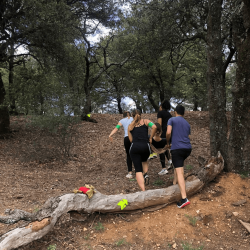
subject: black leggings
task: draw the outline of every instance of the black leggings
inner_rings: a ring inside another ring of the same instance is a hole
[[[170,151],[166,150],[165,153],[159,154],[160,158],[160,163],[161,161],[162,168],[166,168],[165,163],[165,155],[168,160],[170,159],[169,152]]]
[[[150,148],[149,143],[145,142],[133,142],[131,145],[130,152],[130,156],[133,162],[135,168],[135,172],[143,172],[142,162],[146,162],[147,161],[150,154]]]
[[[132,172],[132,162],[129,152],[131,145],[131,143],[127,135],[125,138],[124,136],[124,145],[126,152],[127,158],[126,162],[127,161],[128,172]]]

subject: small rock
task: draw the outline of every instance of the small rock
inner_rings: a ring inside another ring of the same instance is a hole
[[[244,199],[245,200],[242,200],[232,203],[233,206],[239,206],[244,204],[248,201]]]
[[[177,245],[175,242],[172,246],[175,250],[177,246]]]
[[[240,214],[237,212],[232,212],[234,216],[238,216]]]
[[[82,229],[85,231],[87,231],[87,228]]]

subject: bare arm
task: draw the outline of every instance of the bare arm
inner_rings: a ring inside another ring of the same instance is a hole
[[[149,139],[150,143],[152,143],[152,139],[154,136],[157,130],[157,128],[155,124],[153,124],[150,120],[146,119],[144,121],[146,125],[152,129],[151,134]]]
[[[111,137],[119,130],[117,129],[119,128],[115,127],[110,134],[109,137]],[[121,128],[122,124],[119,122],[118,123],[118,124]]]
[[[128,136],[131,143],[132,143],[133,139],[133,137],[131,133],[131,131],[133,128],[134,127],[130,124],[128,127]]]

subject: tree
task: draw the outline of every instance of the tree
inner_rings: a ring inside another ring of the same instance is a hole
[[[10,79],[9,83],[10,89],[10,97],[13,108],[14,102],[12,85],[13,83],[13,65],[18,63],[19,61],[23,61],[23,56],[30,55],[37,57],[32,52],[32,48],[38,47],[46,51],[50,51],[53,55],[61,45],[66,41],[72,40],[72,27],[74,27],[78,20],[75,12],[73,13],[69,7],[72,4],[80,1],[67,2],[63,1],[52,1],[46,2],[26,0],[18,0],[16,1],[2,0],[0,10],[1,15],[0,24],[1,29],[0,32],[0,62],[2,63],[9,62],[10,68]],[[9,120],[9,116],[7,104],[4,104],[4,98],[1,98],[1,107],[4,111],[0,114],[5,116],[2,120]],[[16,55],[15,51],[19,46],[24,46],[30,51],[22,55]],[[0,90],[2,91],[1,96],[5,97],[5,91],[4,86]],[[0,133],[8,131],[9,127],[4,130],[0,130]],[[4,126],[0,126],[1,129]]]
[[[233,39],[237,49],[237,63],[236,78],[232,88],[232,97],[233,101],[232,103],[231,120],[228,153],[229,157],[228,170],[236,170],[241,172],[245,171],[250,172],[250,157],[249,153],[250,145],[250,137],[249,133],[250,129],[250,80],[250,74],[249,70],[250,66],[250,2],[246,0],[243,0],[240,5],[240,2],[232,3],[234,8],[236,9],[234,18],[233,19]]]

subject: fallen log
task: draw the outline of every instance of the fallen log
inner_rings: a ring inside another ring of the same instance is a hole
[[[6,216],[0,216],[0,222],[3,223],[12,224],[21,220],[32,221],[25,227],[20,227],[12,230],[4,234],[0,237],[0,250],[7,250],[14,249],[27,244],[42,237],[52,230],[59,218],[64,214],[71,211],[76,211],[82,214],[88,214],[96,212],[102,213],[127,212],[155,207],[163,207],[174,202],[178,201],[181,197],[178,185],[173,185],[167,188],[143,191],[130,194],[118,195],[104,195],[97,191],[91,199],[89,200],[87,196],[82,194],[67,194],[57,197],[49,199],[39,211],[35,213],[30,213],[20,210],[7,210]],[[198,173],[192,176],[188,176],[186,183],[186,189],[188,197],[189,197],[198,192],[206,184],[211,181],[223,170],[224,164],[224,160],[219,151],[217,157],[213,157],[203,165]],[[122,200],[126,200],[127,204],[123,210],[121,210],[121,206],[117,205]]]

